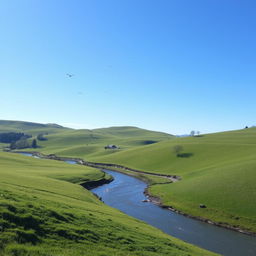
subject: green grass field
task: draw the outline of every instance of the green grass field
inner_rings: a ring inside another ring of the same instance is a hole
[[[79,157],[91,161],[120,164],[132,168],[155,173],[177,175],[182,177],[181,181],[170,184],[155,184],[150,187],[150,193],[161,198],[163,204],[171,206],[185,213],[200,217],[253,232],[256,232],[256,207],[255,203],[256,193],[255,183],[256,179],[256,128],[225,132],[192,137],[179,138],[163,133],[152,132],[134,127],[118,127],[90,130],[75,130],[56,127],[57,131],[46,136],[48,141],[39,142],[40,148],[35,150],[48,154],[52,153],[62,156]],[[182,157],[177,157],[173,149],[177,145],[183,146]],[[116,144],[122,148],[119,150],[105,150],[104,146],[108,144]],[[163,178],[152,178],[147,176],[151,183],[165,182]],[[205,204],[207,208],[199,208],[199,204]]]
[[[72,129],[60,126],[61,125],[53,124],[44,124],[29,122],[5,120],[0,120],[0,133],[9,132],[21,132],[32,135],[37,135],[41,133],[49,133],[49,134],[53,133],[64,132],[62,131],[73,130]]]
[[[149,191],[153,194],[161,197],[163,203],[189,214],[210,219],[217,222],[230,224],[237,227],[251,231],[256,232],[256,206],[255,202],[256,194],[256,128],[205,135],[201,137],[195,137],[177,138],[167,141],[160,142],[156,144],[128,150],[124,152],[120,152],[116,154],[93,159],[97,161],[121,164],[132,168],[166,174],[175,174],[181,176],[182,180],[173,184],[157,185],[151,187]],[[182,145],[184,149],[183,153],[190,157],[177,157],[173,150],[174,145]],[[204,204],[208,207],[204,209],[199,208],[199,204]]]
[[[105,256],[114,255],[119,256],[135,255],[144,256],[157,255],[198,256],[214,255],[214,254],[185,243],[167,235],[156,229],[105,205],[90,192],[78,185],[89,180],[98,180],[106,176],[101,171],[83,166],[74,165],[52,160],[36,159],[12,153],[0,152],[0,225],[1,229],[0,236],[0,255],[7,256],[31,256],[35,255],[46,256],[63,256],[76,255]]]
[[[111,155],[121,151],[124,151],[130,148],[140,147],[150,143],[154,143],[165,140],[173,139],[174,136],[164,133],[150,131],[142,129],[135,127],[112,127],[108,128],[91,130],[67,130],[62,132],[54,133],[44,136],[49,140],[45,141],[38,141],[38,145],[41,146],[36,150],[43,153],[48,154],[53,153],[62,156],[80,157],[85,159],[90,160],[96,157],[99,157],[107,155]],[[121,148],[116,150],[109,149],[105,150],[104,147],[110,144],[116,145]]]

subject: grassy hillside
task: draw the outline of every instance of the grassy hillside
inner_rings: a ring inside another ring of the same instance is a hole
[[[20,121],[0,120],[0,133],[9,132],[23,132],[27,134],[36,135],[40,133],[54,133],[61,132],[67,130],[71,130],[71,129],[63,127],[59,125],[55,124],[44,124],[29,122]]]
[[[150,131],[133,127],[114,127],[91,130],[79,130],[65,129],[56,127],[61,130],[57,133],[53,133],[46,136],[48,140],[39,142],[40,148],[35,150],[48,154],[52,153],[62,156],[79,157],[87,160],[121,164],[132,168],[164,174],[175,174],[181,176],[182,180],[174,184],[155,185],[150,188],[150,192],[155,195],[161,196],[163,203],[195,216],[207,218],[217,222],[224,223],[256,232],[256,207],[253,201],[256,195],[255,183],[256,179],[256,128],[191,137],[177,138],[168,134]],[[183,146],[181,157],[177,157],[173,149],[177,145]],[[121,148],[117,150],[105,150],[104,145],[115,144]],[[204,204],[208,207],[204,209],[199,208],[199,204]]]
[[[151,145],[146,146],[136,149],[132,149],[107,156],[96,158],[97,161],[122,164],[132,168],[161,173],[166,174],[174,174],[182,176],[182,180],[174,184],[156,185],[151,187],[150,192],[161,197],[164,204],[172,206],[182,211],[193,215],[211,219],[215,221],[229,224],[256,232],[256,207],[255,203],[256,193],[256,128],[212,134],[196,137],[177,138]],[[181,152],[183,157],[177,157],[173,150],[174,145],[180,145],[185,149]],[[199,204],[204,204],[208,207],[204,209],[199,208]]]
[[[119,127],[113,127],[89,130],[87,129],[76,130],[60,126],[56,124],[43,124],[18,121],[12,121],[0,120],[0,132],[23,132],[27,134],[33,135],[35,139],[37,135],[41,133],[48,134],[43,136],[48,139],[45,141],[36,141],[39,146],[36,150],[47,154],[54,153],[63,156],[74,156],[88,159],[92,159],[93,157],[109,155],[121,151],[123,151],[129,148],[142,146],[156,143],[165,140],[173,139],[175,137],[165,133],[152,131],[129,126]],[[117,145],[120,148],[117,150],[105,150],[104,147],[111,144]],[[7,144],[0,144],[0,149],[9,145]],[[32,151],[35,149],[28,149],[28,151]]]
[[[108,128],[89,130],[70,130],[56,134],[50,134],[45,137],[49,140],[45,141],[39,141],[38,143],[40,147],[36,150],[47,154],[52,153],[63,156],[74,156],[83,158],[89,160],[101,156],[108,155],[116,153],[120,151],[124,151],[129,148],[144,146],[144,145],[157,143],[157,142],[165,140],[173,139],[174,136],[164,133],[157,132],[151,131],[146,130],[135,127],[112,127]],[[109,149],[105,150],[104,147],[110,144],[114,144],[121,148],[117,150]]]
[[[208,252],[187,244],[169,236],[156,229],[105,205],[87,190],[78,185],[87,180],[97,180],[102,178],[104,174],[100,171],[82,166],[76,166],[52,160],[32,159],[34,158],[8,153],[0,153],[0,224],[1,228],[0,237],[0,255],[9,256],[34,256],[81,255],[99,256],[114,255],[119,256],[136,255],[144,256],[173,255],[181,256],[196,255],[215,255]]]

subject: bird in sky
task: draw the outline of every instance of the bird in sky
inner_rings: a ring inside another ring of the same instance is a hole
[[[71,78],[72,77],[75,75],[67,73],[66,75]]]

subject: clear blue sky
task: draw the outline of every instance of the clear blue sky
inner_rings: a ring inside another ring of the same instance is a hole
[[[47,123],[55,123],[78,128],[89,128],[130,125],[177,134],[188,133],[192,130],[198,130],[204,133],[242,128],[246,125],[256,125],[256,2],[252,0],[87,0],[2,0],[0,4],[0,82],[1,89],[0,110],[0,119],[33,121]],[[65,73],[75,74],[71,79]]]

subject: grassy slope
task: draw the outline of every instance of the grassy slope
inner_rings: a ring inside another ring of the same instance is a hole
[[[48,140],[46,141],[40,141],[38,144],[42,147],[37,150],[47,154],[54,153],[58,155],[65,156],[74,156],[84,158],[88,160],[96,157],[108,155],[116,153],[120,151],[124,151],[129,148],[143,146],[148,143],[157,142],[175,138],[169,134],[151,131],[146,130],[135,127],[111,127],[109,128],[98,129],[92,130],[76,130],[66,131],[61,133],[55,134],[51,134],[47,136]],[[118,150],[105,150],[104,147],[109,144],[114,144],[122,148]]]
[[[187,213],[197,216],[205,217],[220,222],[227,223],[247,229],[256,232],[256,206],[255,202],[256,194],[256,188],[255,184],[256,178],[256,128],[226,132],[206,135],[202,137],[196,137],[178,138],[168,141],[146,146],[136,149],[132,149],[112,155],[94,159],[102,162],[106,162],[122,164],[132,168],[168,174],[174,174],[182,176],[182,181],[173,184],[157,185],[151,187],[151,193],[161,196],[163,203],[174,207]],[[186,158],[177,157],[173,151],[173,145],[182,145],[184,148],[184,153],[189,153],[194,154],[190,157]],[[207,209],[201,209],[197,206],[201,203],[206,204]]]
[[[0,133],[5,132],[23,132],[27,134],[36,135],[38,135],[40,133],[55,133],[62,132],[67,130],[71,130],[71,129],[60,126],[56,124],[44,124],[29,122],[18,121],[0,120]]]
[[[116,153],[116,152],[123,151],[129,148],[143,146],[147,144],[153,143],[174,138],[174,136],[165,133],[152,131],[129,126],[121,127],[113,127],[90,130],[86,129],[76,130],[64,127],[54,124],[44,124],[27,122],[17,121],[12,121],[0,120],[0,132],[23,132],[35,136],[41,133],[49,133],[43,137],[47,137],[48,141],[38,141],[39,148],[36,150],[47,154],[54,153],[63,156],[80,157],[89,160],[95,157],[103,156]],[[120,150],[105,150],[104,147],[109,144],[114,144],[119,146]],[[5,148],[9,144],[0,144],[0,148]],[[27,149],[27,151],[34,151],[34,149]]]
[[[116,255],[148,255],[175,255],[179,256],[186,255],[213,255],[213,254],[184,243],[163,233],[158,230],[105,205],[89,192],[77,184],[89,179],[96,180],[102,178],[103,172],[82,166],[76,166],[52,160],[42,160],[9,153],[0,153],[0,224],[1,228],[0,237],[0,255],[24,255],[28,256],[37,255],[45,256],[56,255],[88,255],[93,256]]]

